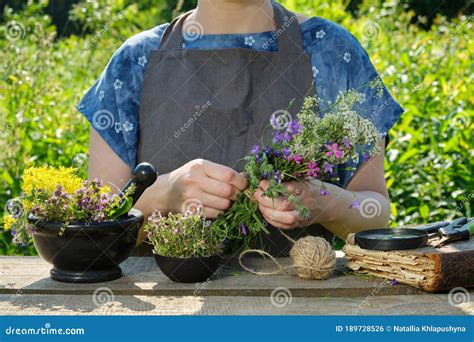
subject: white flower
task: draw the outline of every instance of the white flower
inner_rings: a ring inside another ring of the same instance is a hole
[[[118,122],[116,122],[115,125],[115,129],[116,133],[118,133],[122,131],[122,127],[120,123]]]
[[[147,62],[147,60],[146,56],[142,56],[138,59],[138,63],[141,67],[145,67],[145,66]]]
[[[131,131],[133,128],[134,127],[133,124],[128,121],[126,121],[122,126],[124,131],[127,132]]]
[[[321,39],[324,38],[324,37],[326,34],[324,30],[319,30],[321,31],[316,32],[316,37],[317,39]]]
[[[318,75],[319,71],[314,65],[312,68],[313,75],[313,79],[314,78]]]
[[[254,42],[255,44],[255,38],[254,40],[253,36],[249,36],[245,37],[245,45],[252,46],[253,46]]]
[[[99,101],[102,101],[105,95],[104,91],[102,89],[99,93],[98,97]]]
[[[351,54],[347,52],[345,53],[343,58],[345,62],[349,63],[351,60]]]
[[[390,66],[386,68],[386,71],[387,75],[391,76],[392,75],[396,72],[396,68],[392,65],[390,65]]]
[[[123,84],[123,82],[118,79],[117,78],[114,82],[114,86],[115,90],[121,89]]]

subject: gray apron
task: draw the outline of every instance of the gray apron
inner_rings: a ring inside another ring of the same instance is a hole
[[[242,171],[244,166],[243,159],[255,144],[272,142],[273,130],[270,125],[271,113],[281,113],[286,109],[294,118],[300,109],[305,96],[314,93],[310,56],[303,49],[300,28],[295,15],[274,2],[275,22],[277,29],[273,38],[278,41],[278,52],[257,51],[252,49],[234,48],[211,50],[183,49],[183,21],[191,12],[186,13],[173,21],[164,32],[159,49],[151,52],[144,78],[141,99],[138,156],[138,163],[146,161],[152,163],[160,174],[168,173],[195,159],[201,158]],[[256,241],[256,247],[264,248],[275,256],[287,255],[291,246],[277,229],[270,228],[272,234]],[[286,232],[294,238],[305,235],[322,235],[329,239],[332,235],[322,227],[317,225]]]

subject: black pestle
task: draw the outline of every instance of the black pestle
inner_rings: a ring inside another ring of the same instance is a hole
[[[144,162],[136,166],[136,167],[133,171],[131,179],[127,183],[122,190],[121,193],[125,193],[130,186],[135,185],[136,188],[132,196],[133,200],[132,205],[136,203],[145,190],[155,182],[157,178],[157,173],[154,167],[150,163]]]

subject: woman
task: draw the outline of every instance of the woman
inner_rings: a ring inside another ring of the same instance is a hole
[[[382,134],[379,144],[383,145],[388,131],[403,111],[382,84],[380,90],[367,84],[377,82],[378,76],[366,53],[354,37],[340,26],[319,17],[308,18],[290,13],[280,5],[269,0],[199,0],[197,8],[169,24],[164,24],[139,34],[126,41],[113,56],[100,78],[77,107],[92,124],[90,143],[90,175],[120,186],[130,177],[131,170],[138,162],[147,161],[155,165],[159,173],[157,181],[144,194],[136,206],[147,215],[156,209],[166,212],[182,212],[197,201],[203,205],[207,217],[213,218],[230,206],[237,193],[246,189],[248,185],[239,160],[260,140],[268,141],[269,137],[264,131],[272,114],[281,112],[293,101],[289,111],[292,116],[296,115],[306,94],[316,94],[328,101],[334,101],[340,92],[355,88],[365,94],[366,102],[359,108],[376,126]],[[264,180],[256,196],[261,213],[272,226],[284,229],[294,236],[310,233],[329,237],[333,234],[344,238],[350,232],[385,226],[389,217],[390,205],[384,177],[383,158],[383,154],[356,164],[356,173],[338,170],[342,185],[325,184],[336,196],[323,196],[316,185],[287,183],[289,190],[298,194],[311,213],[311,220],[304,223],[284,197],[274,203],[262,195],[267,185]],[[266,247],[275,253],[287,248],[277,230],[273,229]],[[367,203],[375,206],[376,212],[367,214],[354,201],[355,195],[361,204]]]

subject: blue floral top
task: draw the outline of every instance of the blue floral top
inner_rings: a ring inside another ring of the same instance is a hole
[[[357,89],[365,94],[366,100],[357,111],[372,121],[381,133],[383,138],[404,111],[393,98],[380,80],[366,52],[353,35],[340,26],[330,21],[317,17],[313,17],[300,24],[304,50],[311,55],[312,69],[317,95],[329,103],[334,102],[339,94],[350,89]],[[77,107],[94,126],[102,137],[110,146],[132,169],[135,165],[137,156],[140,98],[145,69],[149,59],[150,51],[159,49],[161,36],[168,25],[164,24],[150,30],[139,33],[126,41],[114,54],[100,77],[84,97]],[[268,44],[274,33],[270,31],[252,34],[234,34],[204,35],[185,40],[183,48],[200,49],[248,48],[264,51],[277,51],[278,43]],[[347,184],[354,172],[344,171],[340,174],[341,184]],[[373,83],[378,83],[380,87],[374,87]]]

